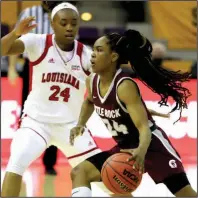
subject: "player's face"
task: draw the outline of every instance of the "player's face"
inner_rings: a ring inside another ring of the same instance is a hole
[[[74,11],[70,9],[64,9],[57,12],[52,22],[52,26],[57,40],[58,40],[64,44],[69,44],[73,43],[76,36],[78,32],[79,28],[79,18],[78,14]]]
[[[114,52],[112,52],[108,44],[108,40],[105,36],[100,38],[95,42],[95,43],[93,47],[93,51],[91,60],[92,68],[93,72],[96,73],[101,73],[108,69],[108,67],[111,67],[113,62],[115,62],[113,56],[114,56]]]

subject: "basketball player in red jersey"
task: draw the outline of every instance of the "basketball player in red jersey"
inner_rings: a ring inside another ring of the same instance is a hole
[[[152,63],[151,57],[152,47],[150,42],[138,32],[133,30],[128,30],[123,35],[117,34],[109,34],[98,39],[95,43],[91,61],[94,74],[87,79],[86,84],[88,91],[88,96],[81,109],[78,125],[71,130],[71,145],[76,136],[83,133],[84,128],[87,121],[95,109],[96,113],[100,116],[110,133],[117,143],[115,147],[109,151],[101,153],[91,157],[82,163],[73,170],[71,175],[73,183],[73,197],[81,197],[80,187],[85,187],[90,188],[90,182],[96,181],[100,181],[100,174],[101,168],[106,159],[110,156],[121,151],[131,153],[132,157],[128,160],[135,160],[134,168],[138,169],[142,172],[147,172],[156,183],[164,183],[171,192],[176,196],[180,197],[197,196],[197,194],[192,188],[185,173],[180,156],[170,142],[165,132],[156,125],[145,105],[137,85],[132,79],[129,73],[120,68],[120,64],[126,63],[129,61],[137,75],[149,88],[161,96],[160,105],[166,105],[169,97],[172,97],[176,104],[172,112],[176,110],[181,110],[188,107],[186,101],[190,94],[189,90],[184,87],[180,84],[188,79],[189,74],[180,74],[176,72],[168,71],[159,67],[155,67]]]
[[[70,129],[75,126],[79,116],[81,104],[84,100],[84,94],[86,89],[85,82],[86,77],[90,74],[91,65],[90,60],[92,51],[75,39],[79,26],[80,19],[78,11],[76,7],[69,3],[62,3],[55,6],[51,11],[51,19],[52,27],[54,31],[53,35],[27,33],[37,26],[32,23],[35,17],[29,17],[18,23],[13,31],[1,39],[1,51],[3,56],[16,55],[26,52],[30,61],[30,68],[32,71],[30,86],[32,84],[30,92],[24,106],[23,115],[21,119],[21,123],[19,128],[16,132],[11,145],[11,155],[7,167],[2,189],[2,196],[15,197],[19,196],[22,177],[24,172],[32,162],[33,162],[42,154],[45,149],[51,145],[55,145],[66,155],[71,166],[74,167],[79,163],[91,156],[101,152],[88,132],[83,138],[84,144],[77,145],[74,147],[69,144],[69,137]]]
[[[80,20],[78,11],[76,7],[68,3],[62,3],[52,8],[51,13],[51,19],[54,35],[37,34],[27,33],[37,26],[32,23],[35,17],[29,17],[21,21],[12,32],[1,39],[2,55],[17,55],[26,52],[31,63],[30,68],[33,72],[30,76],[31,80],[31,90],[25,103],[23,113],[21,125],[16,132],[11,145],[11,155],[7,167],[2,189],[2,196],[9,196],[18,197],[20,190],[22,176],[27,167],[41,155],[45,149],[51,145],[56,145],[66,155],[71,166],[74,167],[87,158],[101,152],[88,132],[83,138],[83,144],[76,143],[76,148],[70,146],[69,141],[69,137],[70,129],[76,125],[76,120],[78,119],[81,105],[84,99],[85,87],[85,78],[90,72],[91,62],[90,64],[91,50],[75,39],[77,33],[79,28],[79,22]]]

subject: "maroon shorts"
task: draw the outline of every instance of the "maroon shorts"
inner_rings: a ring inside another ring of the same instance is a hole
[[[188,180],[185,173],[180,157],[176,150],[171,143],[168,138],[164,131],[161,130],[163,129],[157,128],[156,130],[152,132],[152,140],[145,157],[145,172],[147,172],[155,182],[156,184],[161,183],[165,183],[173,193],[175,192],[182,187],[189,184]],[[117,145],[110,150],[102,153],[100,153],[88,159],[98,170],[101,170],[103,164],[106,160],[107,158],[116,153],[120,152],[121,148]],[[176,183],[181,183],[180,180],[184,181],[182,185],[177,187],[173,186],[172,188],[172,185],[176,185]],[[175,179],[174,175],[181,175]],[[171,184],[167,185],[166,180],[167,180],[169,184],[172,180]]]
[[[161,183],[165,179],[175,174],[181,173],[184,172],[184,169],[180,156],[176,150],[171,143],[166,134],[166,133],[159,128],[156,128],[158,129],[154,131],[152,136],[152,140],[147,153],[145,157],[145,172],[147,172],[155,182],[156,183]]]

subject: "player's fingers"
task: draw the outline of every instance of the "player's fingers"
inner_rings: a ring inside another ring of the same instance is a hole
[[[131,148],[130,153],[132,156],[127,160],[130,161],[134,161],[135,160],[136,162],[137,155],[134,151],[134,149],[133,151]]]
[[[133,165],[133,169],[134,169],[138,170],[139,166],[139,164],[137,160],[136,160]]]
[[[132,155],[132,153],[131,149],[121,149],[120,152],[127,153]],[[130,156],[127,160],[127,162],[129,162],[133,160],[133,157],[132,160]]]
[[[74,141],[73,135],[70,135],[70,144],[73,145],[73,139]]]
[[[24,20],[28,21],[32,21],[36,19],[36,17],[35,16],[32,16],[28,17]]]
[[[141,169],[142,164],[143,164],[141,159],[137,156],[135,160],[135,162],[133,166],[134,169],[139,170]]]
[[[133,155],[127,159],[128,162],[132,161],[136,159],[136,155]],[[130,154],[132,154],[131,152]]]
[[[26,18],[22,21],[20,22],[23,24],[28,24],[36,19],[34,18],[36,17],[28,17]]]
[[[79,135],[80,134],[81,136],[84,132],[84,128],[81,128],[80,131]]]
[[[28,27],[28,31],[30,31],[36,27],[37,25],[38,24],[34,24]]]
[[[73,135],[74,137],[73,138],[74,140],[77,136],[82,135],[82,134],[84,130],[85,129],[82,130],[78,128],[74,130]]]
[[[142,161],[139,166],[139,173],[142,174],[144,173],[144,163]]]
[[[70,134],[70,144],[73,145],[74,144],[75,132],[76,132],[75,129],[71,129]]]
[[[34,21],[35,21],[35,17],[30,19],[26,22],[30,23]]]
[[[71,131],[70,138],[70,144],[73,145],[74,141],[74,135]]]
[[[132,150],[130,149],[121,149],[120,152],[132,154]]]

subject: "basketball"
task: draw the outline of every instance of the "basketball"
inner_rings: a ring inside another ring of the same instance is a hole
[[[128,194],[136,190],[140,183],[142,179],[142,174],[140,174],[138,170],[133,169],[133,167],[134,161],[127,162],[127,159],[132,155],[125,153],[117,153],[108,158],[103,165],[101,172],[101,174],[102,180],[106,187],[112,192],[116,194]]]

